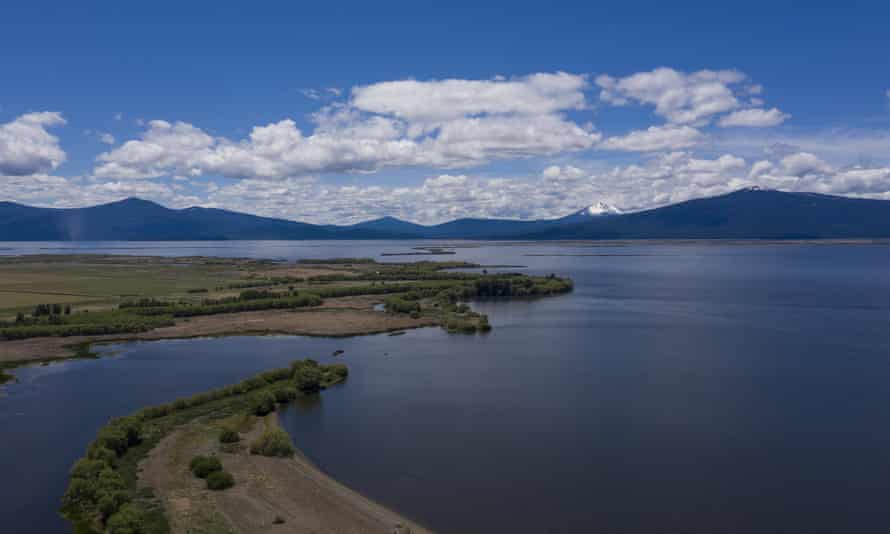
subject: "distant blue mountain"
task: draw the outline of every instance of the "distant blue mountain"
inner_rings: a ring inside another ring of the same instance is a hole
[[[598,217],[574,224],[565,224],[525,234],[522,238],[535,239],[807,239],[848,238],[890,238],[890,201],[852,198],[811,193],[794,193],[749,188],[723,195],[692,200],[655,209],[606,217]]]
[[[109,240],[160,241],[166,240],[281,239],[372,239],[381,237],[371,230],[351,229],[332,231],[310,224],[251,215],[217,209],[195,207],[179,210],[169,209],[153,202],[133,198],[86,208],[63,209],[37,208],[11,203],[0,203],[0,241],[94,241]]]
[[[344,227],[335,227],[339,230],[353,229],[354,230],[365,230],[409,237],[421,237],[428,232],[429,227],[401,220],[394,217],[387,216],[384,217]]]
[[[890,238],[890,201],[862,199],[807,193],[794,193],[754,189],[745,189],[724,195],[687,201],[655,209],[623,214],[605,204],[598,204],[559,219],[530,221],[464,218],[428,227],[389,217],[343,226],[329,225],[323,226],[207,208],[170,209],[149,201],[132,199],[84,208],[58,209],[33,207],[0,201],[0,241],[199,240],[228,240],[389,239],[423,238],[432,239],[699,239],[813,239],[836,238]]]

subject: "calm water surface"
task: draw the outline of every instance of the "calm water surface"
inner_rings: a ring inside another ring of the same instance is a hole
[[[68,469],[106,418],[235,381],[306,355],[328,362],[332,351],[341,348],[351,371],[348,383],[325,392],[317,402],[293,406],[281,413],[284,425],[307,455],[329,473],[354,488],[441,532],[764,533],[884,533],[890,528],[890,248],[880,246],[722,246],[712,245],[601,247],[549,245],[462,248],[446,259],[527,265],[529,272],[566,274],[577,280],[574,294],[541,300],[475,303],[474,307],[489,314],[495,329],[486,336],[449,335],[437,329],[415,330],[401,337],[378,336],[344,339],[251,337],[125,344],[107,348],[115,357],[18,370],[19,383],[6,387],[0,406],[0,469],[7,484],[0,486],[0,532],[65,532],[55,513]],[[408,250],[417,242],[245,243],[76,243],[77,252],[274,257],[370,256]],[[0,244],[0,253],[70,253],[71,244]]]

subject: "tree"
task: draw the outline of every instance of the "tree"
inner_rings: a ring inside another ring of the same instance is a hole
[[[280,387],[275,390],[274,393],[275,398],[278,403],[286,403],[296,398],[297,396],[297,392],[296,388],[292,387]]]
[[[117,512],[110,517],[107,524],[109,534],[141,534],[145,532],[144,525],[144,517],[141,511],[131,504],[124,504]]]
[[[258,395],[254,401],[253,410],[256,416],[264,416],[275,410],[276,398],[272,393],[267,391]]]
[[[307,392],[319,391],[322,374],[317,365],[304,365],[296,369],[294,376],[295,385],[300,391]]]

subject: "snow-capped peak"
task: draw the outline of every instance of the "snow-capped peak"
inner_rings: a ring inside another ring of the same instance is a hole
[[[582,214],[591,216],[610,215],[622,214],[622,211],[614,206],[603,202],[597,202],[579,212]]]

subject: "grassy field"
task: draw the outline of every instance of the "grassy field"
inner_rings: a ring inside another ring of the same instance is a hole
[[[0,360],[8,364],[70,357],[69,346],[153,336],[158,339],[251,333],[289,333],[307,335],[350,335],[438,325],[450,332],[471,333],[490,331],[489,319],[465,304],[477,298],[502,298],[552,295],[572,290],[572,281],[554,276],[531,276],[519,273],[456,272],[452,269],[477,266],[461,262],[377,263],[372,260],[338,259],[291,263],[256,260],[191,257],[177,258],[73,255],[69,256],[35,256],[0,259],[0,294],[10,297],[0,299],[0,350]],[[377,304],[385,304],[385,314],[374,310]]]
[[[106,256],[69,256],[48,255],[5,258],[0,258],[0,319],[9,318],[19,312],[28,313],[38,304],[57,304],[68,305],[77,310],[111,308],[124,301],[139,298],[199,299],[208,295],[227,296],[234,293],[228,286],[279,268],[266,262],[243,260],[222,260],[210,258],[173,258]],[[198,294],[189,291],[206,289],[209,293]]]

